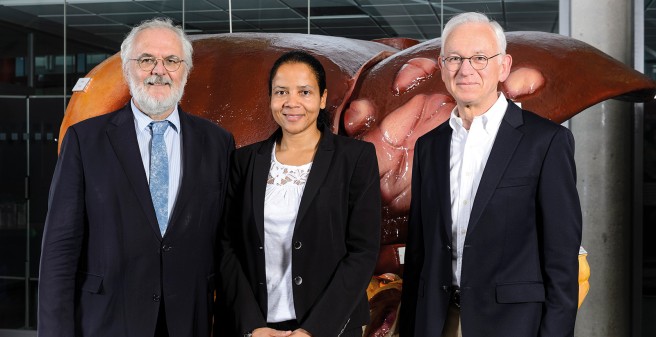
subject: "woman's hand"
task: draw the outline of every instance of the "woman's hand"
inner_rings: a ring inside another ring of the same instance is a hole
[[[254,330],[253,329],[252,337],[286,337],[291,335],[293,331],[282,331],[264,327],[265,328],[258,328]]]
[[[310,333],[303,329],[300,328],[295,330],[294,331],[290,336],[291,337],[310,337],[312,336]]]

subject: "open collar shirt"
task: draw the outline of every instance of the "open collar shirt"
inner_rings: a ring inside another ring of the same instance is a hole
[[[450,147],[450,184],[452,231],[452,261],[453,285],[460,286],[463,252],[464,245],[471,213],[472,207],[481,178],[502,120],[508,106],[505,96],[500,92],[498,99],[488,111],[481,115],[474,118],[468,131],[464,128],[463,122],[458,113],[457,107],[452,110],[449,125],[453,129]]]

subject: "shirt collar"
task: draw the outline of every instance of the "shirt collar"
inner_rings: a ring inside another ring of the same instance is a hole
[[[508,107],[508,103],[504,95],[501,91],[498,98],[491,108],[482,115],[474,117],[472,124],[477,122],[479,119],[482,124],[483,130],[490,135],[499,126]],[[462,119],[458,116],[457,105],[451,112],[449,120],[449,124],[452,129],[457,132],[465,130],[462,123]]]
[[[132,110],[137,126],[138,130],[144,130],[149,131],[149,126],[154,120],[137,108],[132,99],[130,102]],[[166,119],[171,124],[173,129],[178,133],[180,129],[180,119],[178,110],[178,106],[176,105],[173,111]]]

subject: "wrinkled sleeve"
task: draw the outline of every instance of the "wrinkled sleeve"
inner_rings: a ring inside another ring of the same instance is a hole
[[[543,273],[546,295],[539,336],[573,336],[578,302],[578,255],[582,233],[582,220],[580,204],[576,186],[576,171],[574,159],[574,140],[570,131],[564,127],[560,127],[553,137],[549,148],[545,157],[538,187],[538,225],[542,235],[541,256],[543,263]]]
[[[60,154],[55,169],[50,189],[48,212],[46,219],[42,243],[39,279],[38,323],[39,329],[38,334],[42,337],[63,337],[74,336],[74,302],[75,284],[78,262],[82,245],[82,240],[85,228],[84,173],[79,140],[75,129],[70,127],[63,141]]]

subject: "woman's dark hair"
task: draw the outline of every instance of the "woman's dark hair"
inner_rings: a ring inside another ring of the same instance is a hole
[[[268,86],[270,97],[272,94],[272,81],[280,67],[285,64],[290,64],[299,63],[307,65],[311,70],[315,77],[319,86],[319,94],[322,96],[326,88],[326,76],[324,68],[318,59],[306,52],[301,50],[292,50],[281,55],[275,62],[270,70]],[[317,125],[320,129],[323,126],[330,126],[327,110],[321,108],[317,120]]]

